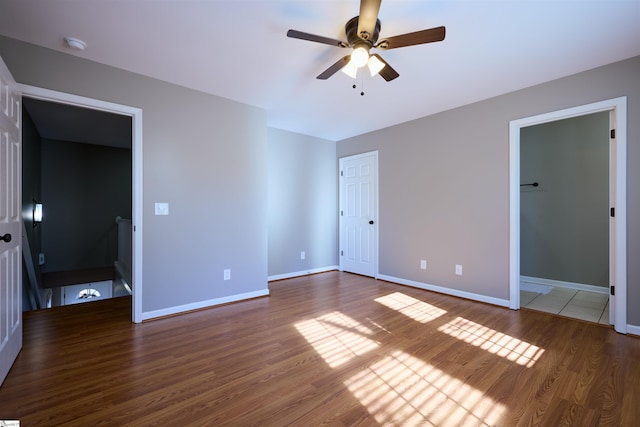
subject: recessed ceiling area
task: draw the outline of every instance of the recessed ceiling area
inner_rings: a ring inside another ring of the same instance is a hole
[[[93,144],[121,148],[131,149],[132,133],[131,117],[97,110],[25,97],[23,97],[23,104],[40,135],[44,139]]]
[[[391,82],[361,72],[355,80],[340,72],[328,80],[316,80],[316,76],[349,52],[338,47],[288,38],[287,31],[292,29],[344,40],[345,23],[359,14],[360,0],[301,1],[297,0],[161,0],[157,1],[137,0],[0,0],[0,35],[2,35],[264,109],[270,126],[336,141],[461,106],[640,55],[640,0],[474,0],[382,0],[379,12],[381,38],[444,25],[447,38],[441,42],[384,51],[384,57],[400,75]],[[71,50],[65,43],[65,36],[83,40],[87,46],[83,51]]]

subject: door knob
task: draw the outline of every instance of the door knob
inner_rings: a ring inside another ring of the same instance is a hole
[[[373,222],[375,221],[371,220],[370,219],[369,224],[373,225],[375,223]]]
[[[7,233],[1,236],[0,237],[0,241],[10,242],[12,238],[11,234]]]

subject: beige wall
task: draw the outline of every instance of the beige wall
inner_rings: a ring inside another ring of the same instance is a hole
[[[640,56],[627,60],[385,129],[337,142],[337,158],[379,149],[380,201],[380,273],[386,275],[501,299],[509,298],[509,121],[627,95],[628,105],[627,217],[628,221],[628,324],[640,326],[640,264],[634,261],[640,258],[640,135]],[[455,276],[454,264],[464,264],[464,276]],[[419,269],[419,259],[428,260],[428,271]]]

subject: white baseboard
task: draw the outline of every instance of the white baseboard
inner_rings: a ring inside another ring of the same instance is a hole
[[[604,287],[592,285],[569,282],[543,278],[539,278],[528,276],[520,275],[520,281],[534,284],[543,285],[566,288],[587,291],[597,293],[606,294],[610,293],[608,287]]]
[[[627,334],[632,334],[638,336],[640,336],[640,326],[631,325],[627,325]]]
[[[247,293],[239,294],[188,304],[142,313],[142,320],[147,320],[186,312],[215,306],[223,304],[245,300],[269,295],[269,288]]]
[[[378,275],[378,279],[426,290],[432,291],[444,294],[463,298],[471,300],[490,304],[509,308],[509,300],[501,299],[473,293],[443,287],[394,277],[383,275]]]
[[[330,266],[313,269],[294,272],[276,275],[268,276],[268,281],[273,281],[280,280],[302,276],[330,271],[339,270],[339,267],[334,265],[335,266]]]

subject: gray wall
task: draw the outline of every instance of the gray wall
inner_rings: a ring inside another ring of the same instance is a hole
[[[142,313],[267,289],[267,210],[266,114],[263,110],[195,91],[43,48],[0,37],[0,54],[18,82],[31,85],[137,107],[143,108],[143,283]],[[154,202],[169,202],[170,216],[154,216]],[[232,269],[232,280],[223,282],[223,271],[226,267]]]
[[[628,324],[640,325],[640,262],[640,255],[640,133],[640,56],[627,60],[385,129],[337,142],[337,157],[379,149],[380,201],[380,273],[392,276],[508,300],[509,292],[509,121],[622,96],[628,96],[627,224],[628,228]],[[454,276],[455,263],[464,264],[464,276]],[[418,263],[420,258],[428,260],[428,270],[420,271]]]
[[[521,187],[521,250],[520,257],[521,275],[597,286],[608,287],[609,281],[609,112],[603,112],[532,126],[521,129],[521,183],[539,182],[539,187]]]
[[[335,142],[277,129],[268,128],[268,244],[269,254],[268,271],[270,276],[309,271],[337,266],[336,214],[337,208],[335,195],[337,178]],[[300,259],[300,251],[305,251],[305,260]]]
[[[42,267],[42,272],[51,272],[112,266],[117,257],[117,228],[115,217],[131,218],[132,183],[131,178],[131,150],[90,144],[42,139],[42,201],[46,216],[40,226],[42,230],[42,251],[45,255],[45,263]]]

